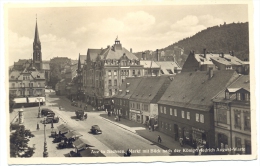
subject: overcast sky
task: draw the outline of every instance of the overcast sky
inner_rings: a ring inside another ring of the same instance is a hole
[[[191,36],[200,31],[209,27],[225,23],[240,22],[248,22],[248,14],[247,5],[218,5],[160,6],[103,6],[73,7],[31,8],[9,8],[8,13],[9,66],[19,59],[26,59],[32,57],[33,49],[33,41],[37,14],[38,27],[42,49],[43,60],[48,60],[53,57],[68,57],[74,59],[78,58],[79,53],[86,55],[88,48],[104,48],[108,45],[112,45],[117,36],[126,50],[132,48],[134,52],[145,50],[153,50],[163,48],[186,37]]]

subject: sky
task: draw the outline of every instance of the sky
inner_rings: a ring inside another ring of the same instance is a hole
[[[13,62],[19,59],[25,59],[32,58],[34,33],[35,34],[36,14],[39,34],[42,48],[42,56],[43,60],[49,60],[54,57],[68,57],[73,59],[77,59],[79,54],[86,55],[88,48],[105,48],[109,45],[112,45],[117,37],[121,42],[122,46],[129,50],[132,48],[133,52],[148,50],[154,50],[166,47],[184,38],[189,37],[206,28],[224,23],[241,22],[248,22],[248,5],[226,5],[165,5],[119,6],[102,6],[68,7],[40,7],[42,6],[27,8],[8,8],[7,23],[9,65],[13,65]]]

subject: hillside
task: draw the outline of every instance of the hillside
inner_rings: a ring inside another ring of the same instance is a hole
[[[190,51],[193,50],[197,53],[203,53],[205,47],[208,52],[217,53],[222,53],[220,52],[228,53],[233,50],[235,55],[242,60],[249,60],[249,35],[248,22],[244,23],[239,23],[225,24],[208,28],[197,33],[193,36],[186,38],[175,43],[165,48],[159,49],[159,51],[164,51],[167,57],[167,52],[174,52],[174,48],[183,48],[185,52],[181,55],[175,55],[175,58],[181,67],[183,65]]]

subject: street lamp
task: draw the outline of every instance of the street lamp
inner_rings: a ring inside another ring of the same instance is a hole
[[[38,100],[39,104],[38,117],[39,118],[41,118],[40,107],[40,101],[44,102],[43,101],[43,99],[39,97],[37,97],[35,101],[37,102]]]
[[[46,136],[46,129],[45,131],[46,123],[46,118],[44,118],[44,146],[43,157],[48,157],[47,147]]]

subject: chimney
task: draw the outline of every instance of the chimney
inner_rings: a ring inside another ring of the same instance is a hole
[[[157,57],[157,61],[159,61],[159,50],[157,48],[156,53]]]
[[[213,76],[213,68],[211,66],[209,69],[209,78],[210,80]]]
[[[224,57],[224,53],[222,51],[221,56],[223,59]]]
[[[233,49],[232,52],[232,56],[235,56],[234,53]]]
[[[132,48],[130,48],[130,53],[132,53]]]
[[[204,58],[206,58],[206,48],[202,49],[204,50]]]
[[[145,60],[146,60],[145,53],[146,52],[142,52],[142,59]]]

